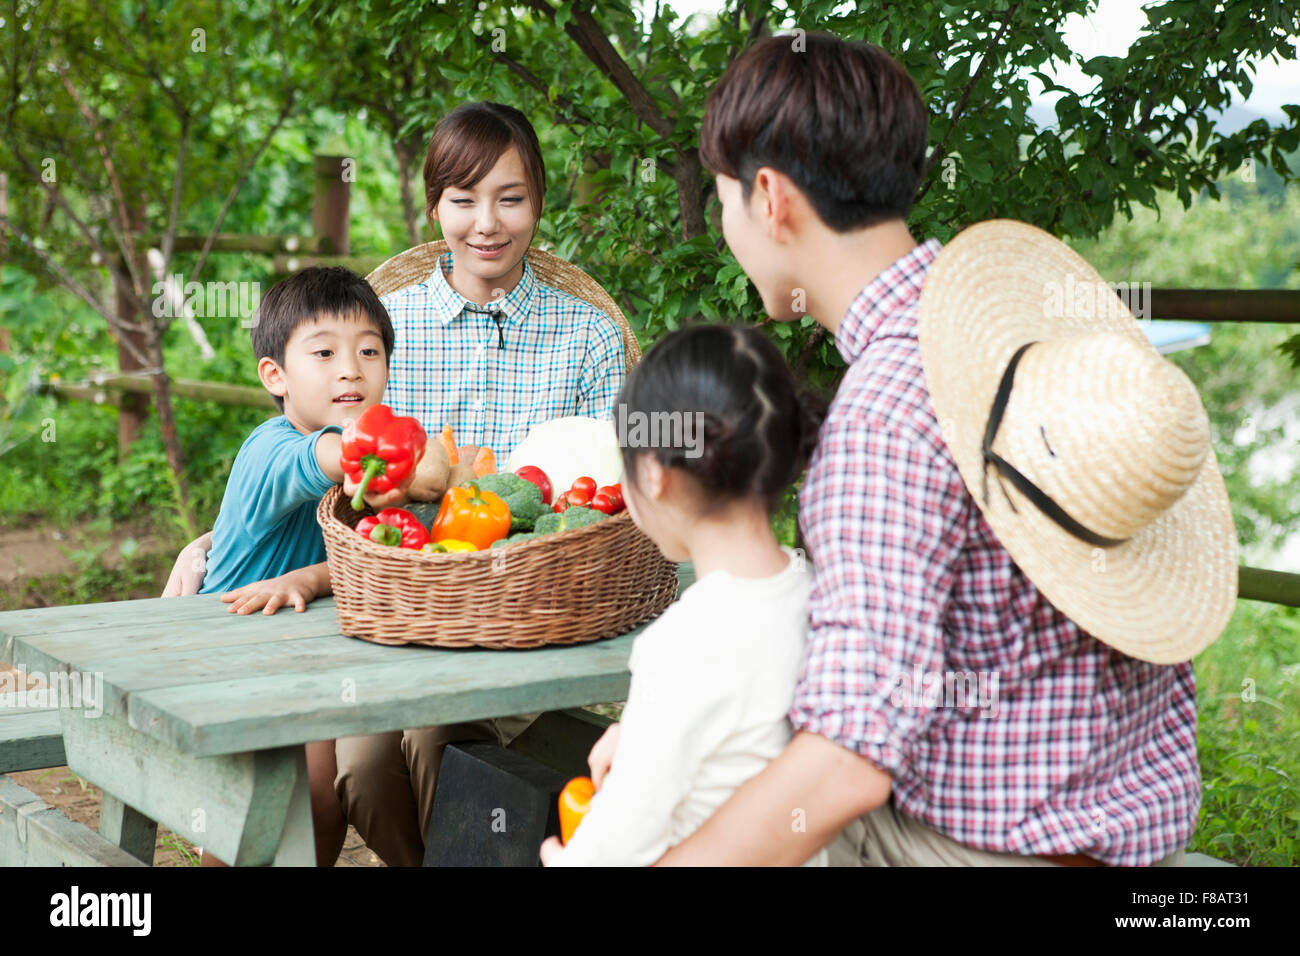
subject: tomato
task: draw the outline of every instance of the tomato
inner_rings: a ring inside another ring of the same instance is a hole
[[[550,480],[542,470],[535,466],[524,466],[516,470],[516,475],[538,486],[542,494],[544,504],[552,505],[552,486]]]
[[[625,505],[620,485],[610,485],[597,488],[596,497],[603,495],[607,496],[613,505],[615,513],[622,510]]]
[[[561,513],[569,508],[571,504],[567,492],[556,497],[553,507],[554,513]]]
[[[576,479],[572,484],[571,492],[577,493],[577,497],[572,498],[574,504],[586,504],[596,492],[597,485],[596,481],[592,478],[584,476]],[[585,499],[580,501],[578,498]]]
[[[561,840],[563,844],[568,842],[588,811],[596,790],[591,779],[587,777],[577,777],[568,782],[561,793],[558,802],[558,806],[561,828]]]
[[[589,505],[592,509],[600,511],[608,515],[612,515],[616,513],[616,508],[612,500],[606,494],[596,494],[591,500]]]

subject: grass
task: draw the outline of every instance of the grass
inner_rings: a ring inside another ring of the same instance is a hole
[[[1201,816],[1189,848],[1242,865],[1300,866],[1300,609],[1240,600],[1225,633],[1196,660],[1199,723],[1198,746],[1204,790]]]

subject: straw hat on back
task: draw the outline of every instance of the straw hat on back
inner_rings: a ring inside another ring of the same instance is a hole
[[[931,266],[922,290],[918,334],[925,371],[939,427],[970,493],[1013,560],[1054,606],[1093,636],[1131,657],[1164,665],[1189,660],[1218,637],[1232,613],[1237,593],[1237,544],[1227,494],[1210,441],[1209,420],[1193,383],[1150,344],[1121,300],[1085,261],[1056,238],[1024,223],[997,219],[968,228],[944,248]]]
[[[634,333],[621,310],[612,298],[599,284],[580,268],[548,252],[530,247],[525,255],[538,281],[585,301],[610,317],[619,326],[624,346],[626,370],[630,371],[640,359],[642,353]],[[446,240],[438,240],[410,248],[386,261],[366,276],[377,295],[383,296],[423,281],[432,274],[439,257],[450,249]]]

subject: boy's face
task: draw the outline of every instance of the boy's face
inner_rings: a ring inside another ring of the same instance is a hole
[[[523,163],[517,149],[511,148],[502,154],[493,168],[471,188],[447,187],[439,198],[434,215],[453,254],[455,271],[469,273],[483,290],[501,289],[505,292],[514,287],[522,273],[522,259],[531,241],[539,212],[532,207]]]
[[[789,270],[791,249],[776,242],[771,234],[771,229],[781,224],[772,222],[774,196],[764,187],[765,177],[760,171],[747,203],[743,197],[739,180],[721,173],[715,175],[717,193],[721,207],[721,224],[724,237],[738,263],[750,278],[759,293],[768,316],[779,321],[802,318],[803,299]]]
[[[260,359],[258,371],[264,386],[273,394],[284,398],[284,413],[299,432],[310,433],[328,425],[343,425],[346,419],[354,419],[366,408],[381,401],[387,382],[388,370],[383,341],[379,331],[363,317],[321,316],[296,327],[286,345],[283,365],[277,365],[270,357]]]

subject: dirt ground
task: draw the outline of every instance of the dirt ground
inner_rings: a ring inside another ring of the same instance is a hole
[[[85,529],[60,529],[41,524],[31,527],[18,529],[0,528],[0,586],[14,585],[21,578],[32,580],[74,570],[76,566],[65,552],[86,546],[102,538]],[[117,545],[129,538],[137,542],[140,554],[156,553],[163,547],[147,522],[130,522],[113,527],[111,537]],[[120,548],[110,547],[105,550],[103,560],[106,567],[113,568],[121,564]]]

